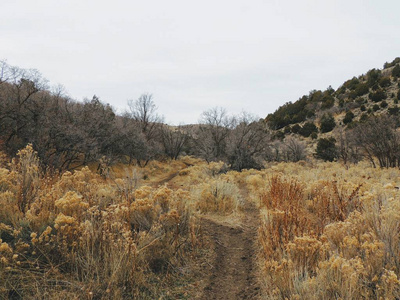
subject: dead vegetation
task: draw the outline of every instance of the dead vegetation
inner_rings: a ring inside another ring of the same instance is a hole
[[[269,180],[263,192],[259,193],[262,205],[262,224],[259,230],[260,261],[264,276],[264,296],[268,299],[398,299],[400,290],[399,271],[399,221],[398,188],[398,169],[380,170],[355,166],[347,170],[338,164],[321,164],[316,169],[286,164],[284,171],[270,175]],[[292,167],[297,170],[291,176]],[[276,168],[281,170],[282,165]]]
[[[117,165],[100,176],[86,167],[79,170],[55,174],[40,168],[36,153],[29,144],[12,161],[2,154],[0,165],[0,272],[0,296],[5,299],[155,299],[189,299],[194,298],[213,299],[253,299],[259,297],[263,299],[398,299],[400,295],[400,206],[399,201],[400,171],[396,169],[376,169],[365,163],[343,166],[338,163],[306,162],[274,164],[263,170],[228,171],[222,162],[208,163],[188,156],[169,163],[150,161],[144,169]]]
[[[164,289],[170,293],[172,298],[179,297],[180,293],[179,286],[174,289],[173,283],[182,275],[179,270],[189,255],[194,255],[199,244],[198,235],[198,225],[188,202],[188,193],[182,190],[172,190],[163,186],[156,188],[138,185],[135,178],[104,179],[91,171],[87,167],[75,172],[65,172],[61,176],[42,174],[38,168],[36,155],[31,146],[19,151],[17,158],[6,168],[1,169],[0,202],[2,207],[0,223],[0,278],[5,279],[0,282],[0,293],[2,297],[20,299],[58,298],[95,299],[150,298],[159,297]]]

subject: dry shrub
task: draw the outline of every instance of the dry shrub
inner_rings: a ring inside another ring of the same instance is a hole
[[[142,177],[146,184],[156,184],[164,180],[170,176],[174,176],[182,169],[186,168],[187,166],[184,161],[178,160],[172,160],[167,162],[165,161],[158,161],[154,160],[150,161],[146,167],[141,169]]]
[[[17,155],[17,159],[13,159],[12,166],[13,171],[18,174],[17,179],[18,184],[20,188],[19,194],[18,205],[21,212],[25,212],[36,195],[37,191],[38,191],[40,182],[39,181],[39,160],[36,153],[33,149],[32,145],[30,144],[25,148],[18,151]]]
[[[261,198],[262,203],[267,210],[265,217],[264,228],[261,241],[265,252],[272,253],[283,247],[296,236],[303,235],[311,225],[304,207],[303,187],[294,179],[285,180],[281,176],[277,175],[270,178],[270,189]]]
[[[389,170],[387,174],[380,170],[375,170],[359,167],[350,168],[347,175],[339,166],[322,164],[323,172],[318,168],[309,169],[302,167],[294,172],[294,178],[284,173],[270,177],[268,189],[260,194],[263,205],[263,219],[259,231],[260,257],[264,274],[265,291],[264,296],[269,299],[398,299],[400,295],[399,267],[400,257],[400,205],[398,201],[398,171]],[[317,173],[319,181],[311,182],[309,178],[316,178]]]
[[[234,183],[229,182],[222,179],[217,179],[209,182],[201,184],[195,187],[193,192],[196,203],[196,207],[199,211],[204,213],[211,212],[225,214],[229,214],[234,212],[238,210],[242,205],[242,200],[239,189]]]
[[[0,168],[2,168],[6,167],[9,161],[8,157],[7,156],[4,152],[0,151]],[[0,144],[1,146],[1,141]]]
[[[211,179],[217,178],[220,175],[226,173],[227,167],[225,163],[221,162],[212,162],[208,164],[204,161],[200,161],[194,165],[190,165],[182,170],[178,172],[177,182],[183,185],[191,186],[201,184]]]
[[[133,176],[112,180],[103,178],[93,173],[86,167],[74,172],[66,172],[58,177],[40,173],[38,160],[32,148],[29,144],[11,164],[9,169],[0,169],[0,255],[0,298],[14,297],[33,299],[59,296],[74,299],[112,299],[153,298],[158,297],[171,288],[167,288],[169,281],[164,278],[167,271],[172,276],[187,259],[187,254],[197,246],[196,225],[189,206],[190,196],[189,192],[161,187],[157,189],[149,187],[138,188],[138,181]]]
[[[258,174],[254,174],[256,175],[250,175],[247,177],[246,178],[246,182],[249,188],[252,192],[253,193],[257,193],[258,191],[262,191],[265,185],[265,178]]]

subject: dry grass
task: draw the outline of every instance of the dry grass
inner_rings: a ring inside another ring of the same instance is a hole
[[[235,184],[221,179],[216,179],[196,186],[193,192],[196,203],[196,208],[202,213],[206,213],[210,212],[215,213],[230,214],[237,211],[242,204],[242,200],[239,189]]]
[[[198,245],[197,224],[188,204],[189,192],[159,187],[141,186],[135,175],[114,179],[105,179],[95,174],[86,168],[73,172],[67,172],[58,177],[41,173],[37,156],[30,145],[19,152],[17,158],[12,161],[8,168],[0,169],[0,256],[0,298],[49,299],[120,299],[166,297],[176,298],[181,291],[179,287],[173,287],[177,277],[181,277],[180,266],[184,265],[188,256]]]
[[[37,157],[31,146],[27,146],[11,161],[0,153],[0,298],[47,299],[165,299],[190,298],[190,282],[193,278],[197,254],[202,244],[197,217],[202,214],[233,227],[239,222],[241,210],[245,200],[255,201],[260,209],[260,225],[258,233],[259,259],[264,299],[400,299],[400,191],[400,169],[378,170],[361,163],[357,166],[345,167],[335,163],[287,163],[275,164],[262,171],[227,172],[224,163],[209,163],[188,157],[170,163],[152,162],[144,169],[117,165],[107,176],[99,176],[86,167],[80,170],[56,175],[41,171]]]
[[[348,170],[338,164],[321,164],[312,168],[300,165],[286,164],[284,170],[282,165],[276,166],[273,174],[269,175],[269,180],[263,190],[258,192],[263,208],[262,224],[259,230],[260,258],[264,276],[264,295],[267,299],[398,299],[400,295],[399,267],[400,259],[400,242],[399,237],[400,215],[399,192],[395,187],[399,186],[399,170],[377,170],[355,165]]]

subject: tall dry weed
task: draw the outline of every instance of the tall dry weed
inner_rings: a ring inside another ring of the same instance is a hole
[[[197,226],[192,214],[189,203],[190,193],[180,190],[173,190],[166,188],[139,187],[134,175],[115,179],[105,178],[92,172],[86,167],[73,172],[66,172],[60,176],[41,173],[38,159],[30,144],[25,149],[21,150],[8,168],[0,169],[0,255],[0,298],[15,298],[37,299],[43,297],[52,297],[57,294],[76,299],[116,299],[153,298],[162,295],[169,281],[164,279],[166,273],[173,275],[186,260],[187,254],[197,246]]]
[[[263,209],[263,218],[259,232],[260,254],[266,288],[264,292],[266,298],[271,299],[376,299],[398,299],[400,290],[399,277],[399,223],[400,208],[398,200],[399,172],[392,170],[384,171],[354,166],[346,169],[334,164],[323,164],[319,167],[310,169],[306,166],[287,165],[287,170],[281,169],[280,173],[271,176],[264,191],[259,193]],[[297,168],[292,175],[288,173]]]
[[[234,212],[238,210],[243,204],[243,200],[241,196],[240,191],[236,184],[219,178],[198,185],[194,188],[193,193],[196,203],[196,208],[201,212],[205,213],[209,212],[225,214],[229,214]]]

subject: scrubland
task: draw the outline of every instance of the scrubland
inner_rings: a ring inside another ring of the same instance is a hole
[[[187,200],[190,196],[187,191],[169,189],[164,186],[141,185],[139,175],[132,170],[118,178],[102,178],[87,167],[58,175],[40,171],[38,160],[31,146],[19,151],[17,157],[9,164],[3,159],[3,166],[0,170],[0,235],[0,293],[4,298],[43,299],[103,299],[167,297],[169,292],[179,294],[171,294],[171,298],[180,297],[179,285],[175,291],[172,282],[179,281],[180,269],[187,256],[193,255],[200,242],[197,238],[198,227],[190,204]]]
[[[258,183],[256,179],[267,178],[265,187],[258,189],[261,212],[261,225],[259,229],[260,263],[262,269],[263,295],[267,299],[398,299],[400,295],[399,267],[400,259],[399,229],[400,221],[400,204],[399,199],[400,173],[398,169],[375,169],[361,163],[356,166],[345,167],[337,163],[319,163],[314,166],[306,164],[302,165],[289,163],[277,165],[256,175],[252,180]]]
[[[94,166],[60,174],[42,169],[33,147],[28,145],[12,160],[1,154],[0,161],[0,297],[7,299],[193,299],[204,286],[198,283],[205,274],[198,270],[208,251],[206,234],[201,227],[201,219],[204,215],[234,220],[244,214],[243,206],[248,200],[256,207],[259,220],[258,236],[252,237],[257,254],[258,274],[262,299],[398,299],[400,295],[400,204],[399,200],[400,169],[377,169],[364,162],[346,166],[339,163],[307,162],[270,164],[261,170],[228,171],[224,163],[207,163],[199,159],[185,157],[169,162],[152,161],[144,168],[120,165],[104,170],[98,175]]]
[[[216,177],[224,163],[207,163],[190,158],[169,163],[152,162],[145,168],[135,168],[121,165],[101,172],[102,177],[88,167],[60,174],[41,169],[36,153],[29,144],[11,160],[2,154],[0,164],[0,293],[0,298],[23,299],[149,299],[160,298],[165,299],[190,298],[188,292],[195,276],[195,259],[201,256],[203,244],[198,217],[199,213],[216,213],[227,216],[239,208],[241,199],[238,194],[236,185]],[[169,188],[163,183],[177,176],[176,183]],[[189,163],[194,165],[188,168]]]

